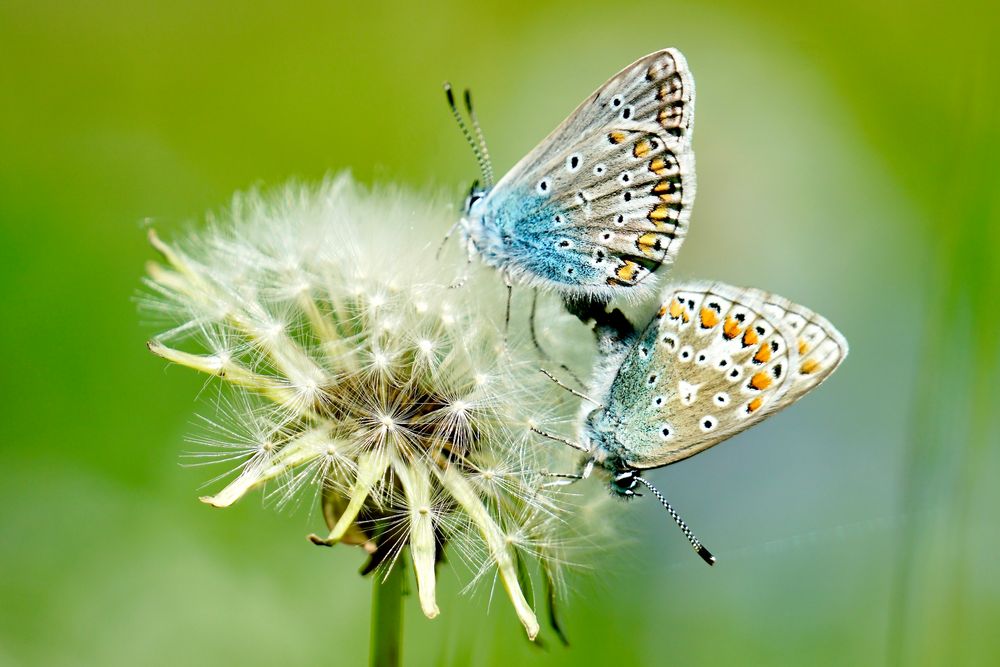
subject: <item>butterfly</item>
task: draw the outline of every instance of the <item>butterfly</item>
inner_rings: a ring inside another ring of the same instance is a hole
[[[468,129],[456,107],[451,88],[445,84],[451,110],[478,158],[484,185],[473,184],[459,223],[470,263],[474,255],[501,272],[508,286],[517,283],[554,290],[566,298],[608,299],[619,294],[639,295],[641,287],[653,285],[647,279],[660,265],[671,262],[683,242],[695,194],[694,157],[691,146],[695,98],[694,83],[682,53],[670,48],[647,55],[616,74],[572,112],[567,119],[495,184],[485,142],[466,90],[465,102],[476,136]]]
[[[665,466],[688,458],[739,433],[800,399],[830,376],[848,354],[847,340],[824,318],[805,307],[757,289],[744,289],[720,283],[693,282],[667,288],[659,309],[643,331],[629,333],[609,346],[588,390],[601,401],[577,394],[598,406],[584,411],[581,425],[582,445],[535,429],[539,433],[584,451],[586,458],[579,475],[557,475],[572,480],[587,478],[596,466],[608,471],[612,493],[625,497],[635,496],[638,485],[646,487],[665,507],[700,556],[711,565],[715,560],[657,489],[641,475],[641,471]]]

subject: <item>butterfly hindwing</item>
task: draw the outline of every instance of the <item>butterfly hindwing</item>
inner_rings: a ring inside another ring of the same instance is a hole
[[[485,259],[521,282],[568,292],[609,295],[640,284],[661,264],[671,262],[683,240],[695,194],[694,159],[690,144],[694,104],[694,85],[680,52],[669,49],[649,55],[624,69],[580,105],[567,120],[511,170],[470,213],[481,221],[482,238],[476,246]]]
[[[511,183],[512,191],[498,190],[483,203],[489,219],[493,220],[505,242],[509,273],[523,280],[596,290],[640,284],[659,265],[673,260],[685,236],[694,191],[693,170],[688,153],[650,128],[612,130],[576,141],[535,172],[538,181]]]
[[[641,469],[665,465],[691,456],[750,427],[800,398],[832,373],[847,352],[846,340],[827,321],[804,307],[765,292],[720,284],[693,283],[668,289],[662,307],[624,359],[609,392],[608,410],[620,423],[618,439],[624,446],[623,458],[629,466]]]

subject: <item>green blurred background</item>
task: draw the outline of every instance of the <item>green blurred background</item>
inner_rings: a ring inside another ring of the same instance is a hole
[[[369,583],[357,576],[359,551],[312,549],[303,537],[319,523],[314,512],[278,513],[251,500],[223,513],[195,501],[207,471],[180,466],[203,378],[149,356],[133,301],[146,258],[145,219],[169,231],[226,203],[234,190],[349,168],[364,182],[389,181],[461,194],[474,175],[474,163],[443,104],[441,80],[473,86],[496,166],[506,170],[611,73],[647,52],[672,44],[684,50],[697,80],[698,203],[676,275],[716,278],[770,289],[820,310],[845,332],[853,349],[844,367],[815,396],[735,440],[653,476],[721,560],[714,570],[703,566],[652,502],[630,508],[636,523],[577,577],[563,615],[573,646],[530,647],[504,600],[457,595],[463,576],[445,569],[440,618],[429,622],[408,602],[404,642],[407,664],[671,664],[736,665],[999,664],[1000,550],[997,415],[1000,260],[998,13],[994,3],[857,1],[816,3],[557,2],[531,8],[504,3],[3,2],[0,6],[0,337],[5,360],[0,508],[0,663],[14,665],[363,664],[367,651]]]

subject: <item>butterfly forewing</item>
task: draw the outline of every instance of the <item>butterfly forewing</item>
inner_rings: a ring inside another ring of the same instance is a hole
[[[564,146],[600,128],[608,128],[647,123],[658,127],[663,134],[673,138],[681,144],[689,144],[694,122],[695,91],[693,79],[683,55],[675,49],[670,48],[648,54],[620,71],[589,96],[544,140],[514,167],[508,175],[530,170],[536,164],[547,161]]]
[[[659,265],[673,260],[683,240],[695,194],[694,159],[690,146],[694,99],[693,84],[682,56],[671,48],[645,57],[619,73],[592,95],[558,128],[500,181],[483,202],[484,218],[504,241],[504,269],[523,281],[569,291],[608,293],[642,283]]]
[[[694,283],[669,289],[658,313],[623,362],[610,390],[609,411],[621,415],[619,441],[627,444],[624,458],[630,466],[641,469],[665,465],[688,457],[738,433],[793,402],[828,376],[846,353],[846,342],[826,320],[804,308],[764,292],[737,288],[721,284]],[[817,362],[808,365],[810,344]],[[807,352],[801,355],[804,342]]]

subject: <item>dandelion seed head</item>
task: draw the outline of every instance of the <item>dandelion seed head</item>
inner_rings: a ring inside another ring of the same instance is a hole
[[[449,207],[392,189],[365,191],[343,176],[314,187],[292,185],[269,195],[253,192],[237,195],[227,213],[211,218],[207,227],[170,243],[151,237],[164,262],[150,265],[141,306],[162,327],[149,348],[161,357],[211,375],[221,387],[216,416],[205,421],[212,434],[191,440],[213,451],[195,456],[229,465],[229,483],[204,501],[225,508],[257,488],[280,506],[293,506],[309,496],[318,500],[329,534],[311,537],[316,544],[361,544],[376,566],[390,567],[404,547],[411,553],[421,606],[428,617],[438,615],[435,593],[436,564],[445,548],[480,579],[491,571],[502,579],[511,602],[531,638],[538,632],[538,623],[516,565],[518,558],[532,557],[546,576],[554,579],[568,519],[566,493],[546,487],[543,471],[553,467],[552,448],[534,437],[529,427],[568,414],[561,391],[538,379],[538,362],[520,341],[506,346],[501,328],[503,300],[485,295],[475,279],[461,290],[449,287],[462,264],[434,261],[433,247],[453,220]]]

